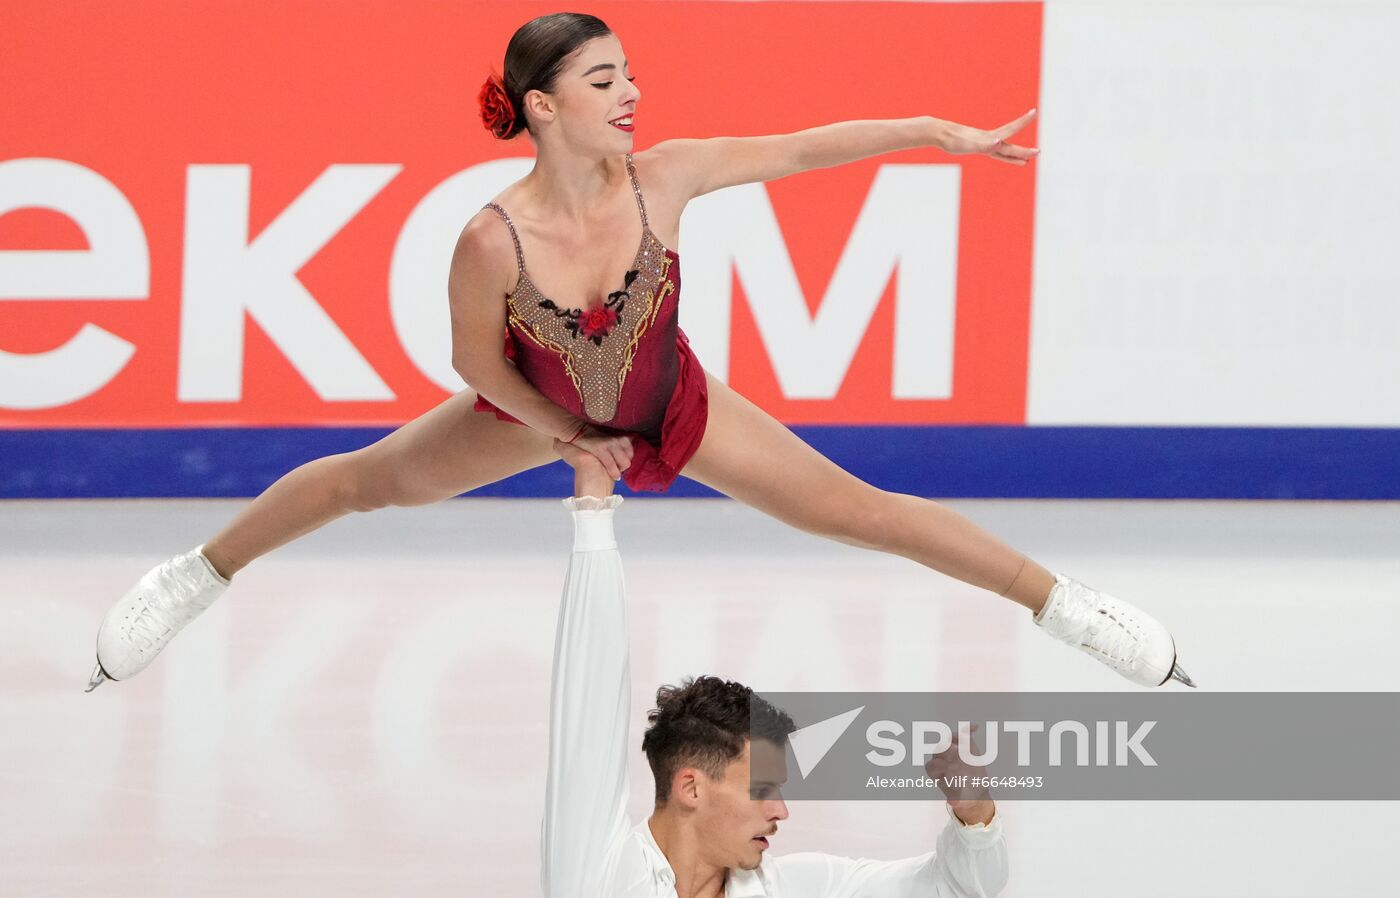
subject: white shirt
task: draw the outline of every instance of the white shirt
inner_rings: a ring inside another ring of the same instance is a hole
[[[596,500],[564,500],[575,519],[575,542],[558,618],[551,695],[551,722],[542,851],[542,881],[546,898],[675,898],[675,874],[644,821],[634,827],[627,818],[627,763],[630,685],[623,572],[612,531],[612,515],[622,498],[611,497],[598,508]],[[997,895],[1007,882],[1007,854],[999,818],[986,825],[965,826],[950,814],[934,852],[895,861],[860,860],[815,853],[765,854],[758,869],[728,871],[725,898],[943,898]]]

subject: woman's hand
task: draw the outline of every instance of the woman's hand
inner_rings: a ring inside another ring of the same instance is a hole
[[[994,159],[1016,165],[1024,165],[1039,154],[1039,148],[1028,148],[1009,143],[1007,139],[1021,130],[1035,118],[1037,111],[1032,109],[1017,119],[994,130],[986,131],[950,122],[941,147],[946,152],[953,154],[969,154],[974,153],[987,155]]]
[[[555,451],[575,470],[575,481],[574,492],[575,496],[592,496],[604,498],[612,494],[613,488],[613,480],[598,459],[588,452],[571,444],[555,439],[554,444]]]
[[[619,480],[632,461],[633,453],[631,439],[626,436],[614,436],[605,434],[589,424],[571,444],[555,439],[554,449],[569,463],[578,470],[578,465],[571,461],[571,456],[565,452],[569,449],[580,450],[594,457],[614,481]]]

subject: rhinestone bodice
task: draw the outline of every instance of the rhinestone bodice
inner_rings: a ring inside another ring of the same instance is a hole
[[[515,245],[519,276],[513,292],[507,295],[507,328],[512,350],[508,352],[528,381],[553,401],[598,425],[645,433],[656,430],[676,379],[677,362],[675,348],[680,259],[651,232],[630,154],[625,161],[643,225],[639,248],[618,289],[600,306],[584,309],[563,308],[538,290],[527,271],[517,232],[507,212],[495,203],[487,205],[506,222]],[[630,377],[639,369],[645,370],[643,394],[635,397],[626,391]],[[572,387],[572,397],[561,388],[566,383]]]

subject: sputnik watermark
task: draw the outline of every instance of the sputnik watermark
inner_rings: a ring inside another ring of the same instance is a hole
[[[967,765],[990,766],[998,761],[1003,741],[999,736],[1004,732],[1014,737],[1016,765],[1030,766],[1039,747],[1037,736],[1043,735],[1045,762],[1050,766],[1126,766],[1135,762],[1143,766],[1157,766],[1157,762],[1143,743],[1158,721],[1093,721],[1061,720],[1050,723],[1039,720],[1021,720],[949,723],[939,720],[918,720],[906,725],[893,719],[881,719],[868,724],[864,734],[871,749],[864,754],[868,762],[884,768],[907,764],[922,768],[932,757],[951,750]],[[788,735],[802,776],[808,777],[863,710],[862,706],[800,728]]]
[[[1001,798],[1104,800],[1400,800],[1400,726],[1400,694],[1392,693],[760,693],[756,698],[789,714],[793,727],[782,748],[785,770],[764,772],[767,782],[780,781],[785,799],[928,800],[951,791],[969,794],[992,789]]]
[[[1080,766],[1126,766],[1134,762],[1146,766],[1157,766],[1157,762],[1144,746],[1144,740],[1157,723],[1154,719],[1139,722],[1059,720],[1049,724],[1038,720],[987,721],[980,732],[984,747],[979,750],[972,733],[973,723],[966,721],[957,722],[956,728],[942,721],[915,721],[908,727],[894,720],[879,720],[869,725],[865,734],[872,749],[864,756],[874,765],[891,767],[906,763],[921,767],[933,756],[952,749],[967,765],[988,766],[998,761],[1001,742],[999,735],[1003,731],[1014,736],[1016,744],[1016,763],[1021,766],[1033,764],[1034,736],[1045,733],[1045,762],[1054,768],[1068,763]],[[1071,744],[1071,753],[1066,761],[1065,744]],[[908,732],[909,747],[900,738]],[[952,736],[956,730],[960,737],[956,742]]]

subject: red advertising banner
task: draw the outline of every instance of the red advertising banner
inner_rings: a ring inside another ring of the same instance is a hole
[[[555,8],[538,3],[129,1],[82,5],[10,0],[0,10],[0,308],[0,426],[25,428],[400,423],[425,411],[455,389],[447,355],[446,254],[464,222],[500,188],[529,170],[529,138],[495,142],[476,119],[475,94],[520,23]],[[1023,423],[1025,410],[1035,170],[928,150],[909,151],[702,198],[684,220],[680,250],[686,286],[681,319],[706,366],[787,423]],[[985,127],[998,126],[1037,104],[1041,22],[1039,4],[607,2],[590,5],[619,35],[643,93],[637,115],[636,149],[670,138],[779,133],[837,121],[930,115]]]

